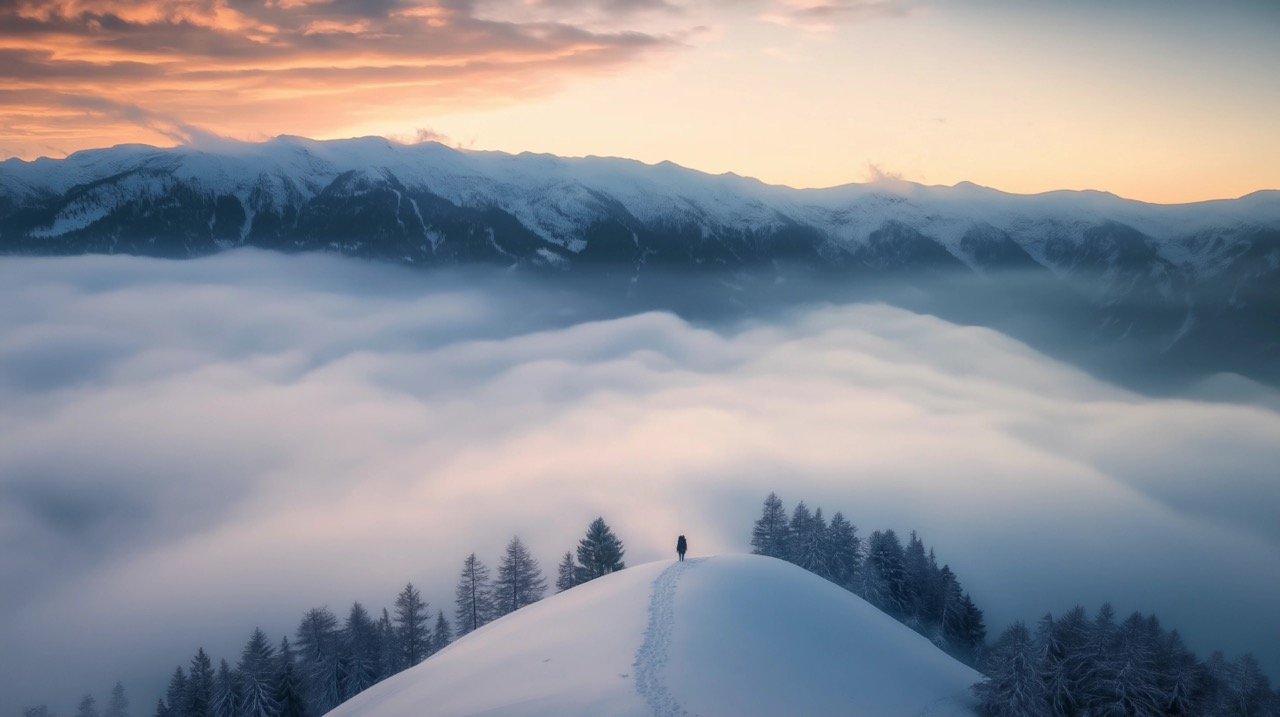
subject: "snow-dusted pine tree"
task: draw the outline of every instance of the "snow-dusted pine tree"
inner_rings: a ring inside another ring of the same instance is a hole
[[[867,586],[866,598],[894,617],[902,617],[906,607],[904,560],[904,553],[901,543],[893,530],[889,530],[873,532],[868,541],[866,558],[864,562],[868,570],[867,580],[876,580],[875,584]]]
[[[243,693],[241,717],[277,717],[279,706],[276,697],[277,668],[274,651],[262,629],[255,629],[243,650],[236,670],[240,674]]]
[[[445,648],[453,639],[452,629],[442,610],[439,610],[431,638],[432,643],[431,648],[431,653],[434,654]]]
[[[781,500],[775,493],[771,492],[764,502],[761,516],[756,522],[753,528],[751,543],[753,553],[788,560],[790,553],[788,542],[790,531],[785,509]]]
[[[394,624],[402,661],[406,668],[417,665],[428,656],[430,643],[429,614],[428,606],[416,588],[409,582],[396,598]]]
[[[129,702],[127,698],[123,684],[118,681],[113,687],[108,702],[107,706],[103,713],[103,717],[129,717]]]
[[[981,712],[988,717],[1040,717],[1046,714],[1043,687],[1037,671],[1035,646],[1030,633],[1023,622],[1016,622],[1004,632],[992,647],[984,662],[984,671],[988,678],[974,686],[974,691],[979,699]]]
[[[186,674],[183,668],[179,666],[175,670],[169,682],[164,700],[167,707],[167,717],[188,717],[187,706],[187,700],[188,682]]]
[[[275,687],[275,696],[278,707],[277,717],[307,717],[306,700],[303,691],[303,684],[297,670],[294,653],[286,637],[282,641],[277,658],[277,679]]]
[[[493,615],[492,593],[488,568],[472,553],[465,559],[464,564],[456,590],[456,607],[457,635],[461,637],[489,622]]]
[[[184,701],[185,712],[188,717],[210,717],[211,706],[214,683],[214,674],[211,657],[200,647],[191,662],[188,676]]]
[[[575,562],[572,554],[567,550],[557,568],[557,578],[555,584],[558,593],[577,585],[577,571],[578,567]]]
[[[381,671],[381,647],[377,627],[373,620],[360,603],[356,602],[352,605],[341,633],[347,658],[347,667],[343,674],[342,690],[344,699],[350,698],[378,682]]]
[[[576,571],[576,577],[579,584],[625,568],[622,558],[625,552],[622,542],[607,525],[602,517],[598,517],[588,526],[585,537],[581,539],[577,547],[577,555],[578,567]]]
[[[862,545],[855,526],[845,519],[841,512],[836,512],[828,528],[828,547],[829,553],[827,562],[830,570],[830,579],[837,584],[853,591],[858,582],[861,559],[860,550]]]
[[[99,717],[99,713],[96,706],[96,700],[92,695],[86,694],[82,698],[78,705],[76,712],[76,717]]]
[[[380,659],[380,678],[385,678],[397,673],[403,669],[398,643],[388,610],[384,607],[376,626],[379,637]]]
[[[295,647],[305,695],[308,701],[308,713],[322,715],[337,706],[342,700],[342,678],[345,660],[343,654],[337,619],[327,608],[313,608],[305,614],[297,629]]]
[[[242,701],[238,675],[232,670],[224,658],[220,663],[214,683],[211,706],[211,717],[236,717],[240,715]]]
[[[540,600],[545,592],[546,582],[537,561],[531,556],[522,541],[516,536],[508,543],[499,566],[494,586],[494,601],[497,615],[504,615]]]

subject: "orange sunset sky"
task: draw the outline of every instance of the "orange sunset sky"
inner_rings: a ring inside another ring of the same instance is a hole
[[[1053,2],[1033,0],[350,0],[0,0],[0,157],[62,156],[80,149],[131,142],[170,145],[227,137],[253,141],[287,133],[327,139],[378,133],[405,142],[433,139],[462,147],[667,160],[710,172],[730,171],[792,186],[825,186],[889,175],[936,185],[968,180],[1014,192],[1092,188],[1159,203],[1232,197],[1280,184],[1280,2],[1154,0]]]

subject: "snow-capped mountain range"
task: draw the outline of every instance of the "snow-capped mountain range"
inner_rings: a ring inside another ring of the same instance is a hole
[[[488,263],[570,273],[607,273],[634,281],[655,269],[723,270],[760,277],[796,270],[848,282],[912,274],[987,277],[1013,271],[1034,272],[1096,311],[1090,325],[1113,340],[1140,334],[1163,352],[1182,345],[1227,345],[1254,365],[1280,364],[1280,191],[1262,191],[1238,199],[1179,205],[1152,205],[1093,191],[1016,195],[964,183],[949,188],[894,181],[805,190],[770,185],[737,175],[710,175],[667,163],[652,165],[622,159],[463,151],[432,143],[401,145],[377,137],[324,142],[283,136],[267,142],[172,148],[126,146],[80,152],[63,159],[0,162],[0,254],[124,253],[165,257],[194,257],[240,246],[291,251],[323,250],[414,265]]]

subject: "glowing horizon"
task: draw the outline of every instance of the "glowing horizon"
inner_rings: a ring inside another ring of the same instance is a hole
[[[21,1],[1,11],[0,158],[59,157],[84,149],[127,143],[172,146],[211,136],[258,142],[284,133],[322,139],[377,135],[406,142],[429,137],[460,148],[668,161],[709,173],[731,172],[793,187],[826,187],[888,176],[936,186],[968,181],[1017,194],[1089,189],[1160,204],[1232,198],[1280,186],[1280,133],[1274,132],[1280,93],[1269,69],[1279,65],[1280,6],[1242,0],[1205,7],[1190,3],[1135,2],[1118,8],[1096,3],[1021,5],[988,0],[946,3],[917,0],[553,0],[389,0],[355,4],[336,0],[282,0],[257,4],[235,0]]]

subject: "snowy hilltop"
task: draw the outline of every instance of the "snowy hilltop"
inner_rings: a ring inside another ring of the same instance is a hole
[[[981,677],[927,640],[850,593],[789,563],[759,556],[719,556],[685,561],[652,563],[613,573],[522,609],[468,634],[425,662],[367,690],[329,713],[332,717],[462,717],[470,715],[517,717],[672,717],[683,715],[740,717],[817,714],[916,715],[972,715],[974,702],[969,689]]]

